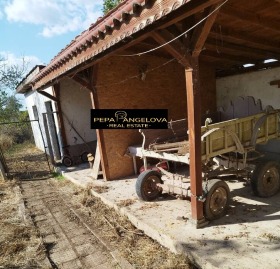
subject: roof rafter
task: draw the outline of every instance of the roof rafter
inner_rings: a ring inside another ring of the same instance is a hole
[[[277,51],[280,52],[280,43],[272,40],[265,40],[262,38],[255,37],[248,34],[248,32],[241,32],[241,31],[230,28],[222,27],[218,24],[214,24],[214,25],[211,32],[209,33],[209,37],[217,39],[218,38],[225,41],[230,42],[243,44],[241,43],[247,43],[252,46],[256,48],[273,51]],[[220,26],[220,32],[216,32],[215,29],[218,29]]]
[[[191,46],[192,56],[197,57],[200,53],[204,45],[210,31],[214,23],[219,12],[219,10],[217,10],[202,23],[197,27],[194,30],[191,42]],[[217,8],[218,4],[212,6],[206,10],[204,16],[207,16]]]
[[[220,11],[221,13],[231,17],[237,18],[244,21],[248,22],[257,26],[259,26],[273,30],[277,32],[280,32],[279,24],[278,24],[274,21],[270,21],[266,19],[264,19],[260,16],[247,10],[242,9],[238,9],[235,7],[229,5],[225,5]]]
[[[210,6],[214,5],[222,1],[220,0],[207,0],[209,1],[201,0],[197,0],[193,1],[188,1],[188,2],[185,7],[181,9],[177,12],[174,12],[172,16],[171,15],[167,23],[165,23],[159,28],[161,29],[165,28],[188,17],[202,11],[206,8]]]
[[[225,42],[217,42],[217,40],[210,38],[208,38],[206,44],[205,43],[206,49],[228,53],[233,55],[242,56],[242,55],[258,59],[265,59],[273,57],[280,57],[280,54],[279,54],[265,50],[257,49],[245,46],[241,46],[236,44]]]

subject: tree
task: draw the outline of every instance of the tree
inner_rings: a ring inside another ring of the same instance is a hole
[[[121,0],[104,0],[103,5],[103,13],[106,14],[115,7],[121,2],[123,1]]]
[[[0,122],[7,121],[13,121],[18,120],[20,114],[20,110],[21,106],[22,106],[18,100],[15,95],[15,90],[17,86],[23,78],[25,74],[27,69],[27,65],[24,58],[21,65],[14,64],[8,65],[6,60],[4,58],[0,58]]]

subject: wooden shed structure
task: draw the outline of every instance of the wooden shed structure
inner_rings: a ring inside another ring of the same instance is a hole
[[[239,73],[279,66],[280,52],[280,0],[258,0],[252,1],[230,0],[125,0],[118,6],[79,35],[52,60],[32,81],[33,89],[40,90],[51,85],[55,88],[56,100],[60,101],[61,80],[71,80],[77,82],[90,94],[93,108],[168,108],[170,119],[188,118],[188,123],[191,160],[190,164],[192,217],[198,224],[203,218],[202,202],[197,199],[202,193],[201,158],[201,114],[216,110],[216,78]],[[131,160],[124,156],[127,146],[140,142],[141,138],[137,130],[97,130],[97,138],[101,155],[101,161],[104,178],[110,180],[133,174],[133,166]],[[253,66],[243,67],[249,63]]]

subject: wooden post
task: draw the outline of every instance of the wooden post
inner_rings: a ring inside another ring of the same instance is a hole
[[[105,147],[103,130],[96,130],[97,140],[97,147],[99,147],[100,157],[102,170],[103,178],[106,180],[110,179],[109,169],[107,156],[105,151]],[[95,87],[97,80],[97,76],[98,66],[96,65],[91,68],[90,67],[91,72],[90,83],[90,96],[92,105],[92,109],[99,109],[98,100]]]
[[[104,142],[103,130],[96,130],[97,140],[97,147],[99,147],[100,156],[102,171],[103,177],[106,181],[107,180],[110,178],[109,175],[108,166],[108,162],[106,154],[104,151],[105,151]],[[97,98],[94,92],[91,92],[90,94],[91,98],[92,106],[93,109],[97,108],[96,105],[96,98]]]
[[[207,224],[205,221],[203,214],[203,202],[198,199],[199,196],[202,196],[202,180],[201,157],[201,100],[199,82],[198,58],[193,58],[192,65],[193,69],[186,68],[185,71],[186,80],[187,102],[188,127],[189,131],[190,157],[190,169],[191,191],[191,206],[192,220],[197,228],[201,227]]]

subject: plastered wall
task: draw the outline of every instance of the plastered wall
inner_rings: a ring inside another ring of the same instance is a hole
[[[151,56],[143,56],[141,57],[126,58],[120,57],[112,57],[98,64],[97,87],[97,92],[99,108],[114,108],[119,109],[148,108],[152,109],[157,108],[167,108],[169,112],[169,119],[176,120],[186,117],[187,109],[185,81],[185,72],[183,67],[175,61],[164,65],[167,61],[167,59]],[[137,144],[141,144],[142,138],[138,130],[104,130],[104,141],[105,145],[104,149],[108,160],[109,172],[108,179],[116,179],[133,174],[133,168],[132,159],[125,155],[128,146]],[[211,110],[216,107],[215,86],[215,76],[214,69],[207,67],[201,67],[201,76],[208,81],[202,84],[202,113],[209,109]],[[141,81],[140,76],[136,78],[134,76],[140,75],[145,66],[149,70],[154,70],[145,74],[145,79]]]
[[[239,96],[252,96],[256,99],[260,99],[264,108],[268,105],[272,105],[275,109],[280,107],[280,92],[278,86],[271,86],[269,83],[274,80],[280,80],[280,68],[274,68],[265,70],[248,73],[217,79],[217,106],[227,106],[229,101],[233,100]]]
[[[26,107],[28,111],[30,119],[30,120],[34,120],[34,112],[32,107],[35,106],[37,107],[38,115],[39,119],[39,123],[42,131],[42,136],[39,127],[38,122],[32,122],[31,125],[34,137],[36,147],[37,147],[43,151],[44,151],[44,144],[47,146],[46,130],[45,129],[43,121],[43,113],[46,113],[46,109],[45,102],[51,101],[52,109],[54,111],[56,111],[55,105],[53,101],[52,101],[48,98],[34,91],[30,91],[25,94],[25,99]],[[50,87],[44,90],[44,91],[52,95],[53,95],[52,88]],[[59,131],[57,127],[56,129],[57,135],[59,142],[59,144],[61,144]],[[58,115],[54,114],[54,119],[56,123],[57,121],[57,116]],[[46,148],[48,154],[48,147],[47,149]],[[43,139],[42,137],[43,134]]]
[[[66,133],[67,145],[72,146],[82,144],[84,143],[84,141],[88,142],[96,140],[96,131],[90,128],[90,111],[92,106],[89,91],[84,88],[73,80],[69,78],[61,80],[60,87],[60,92],[61,108],[63,116],[63,120]]]

